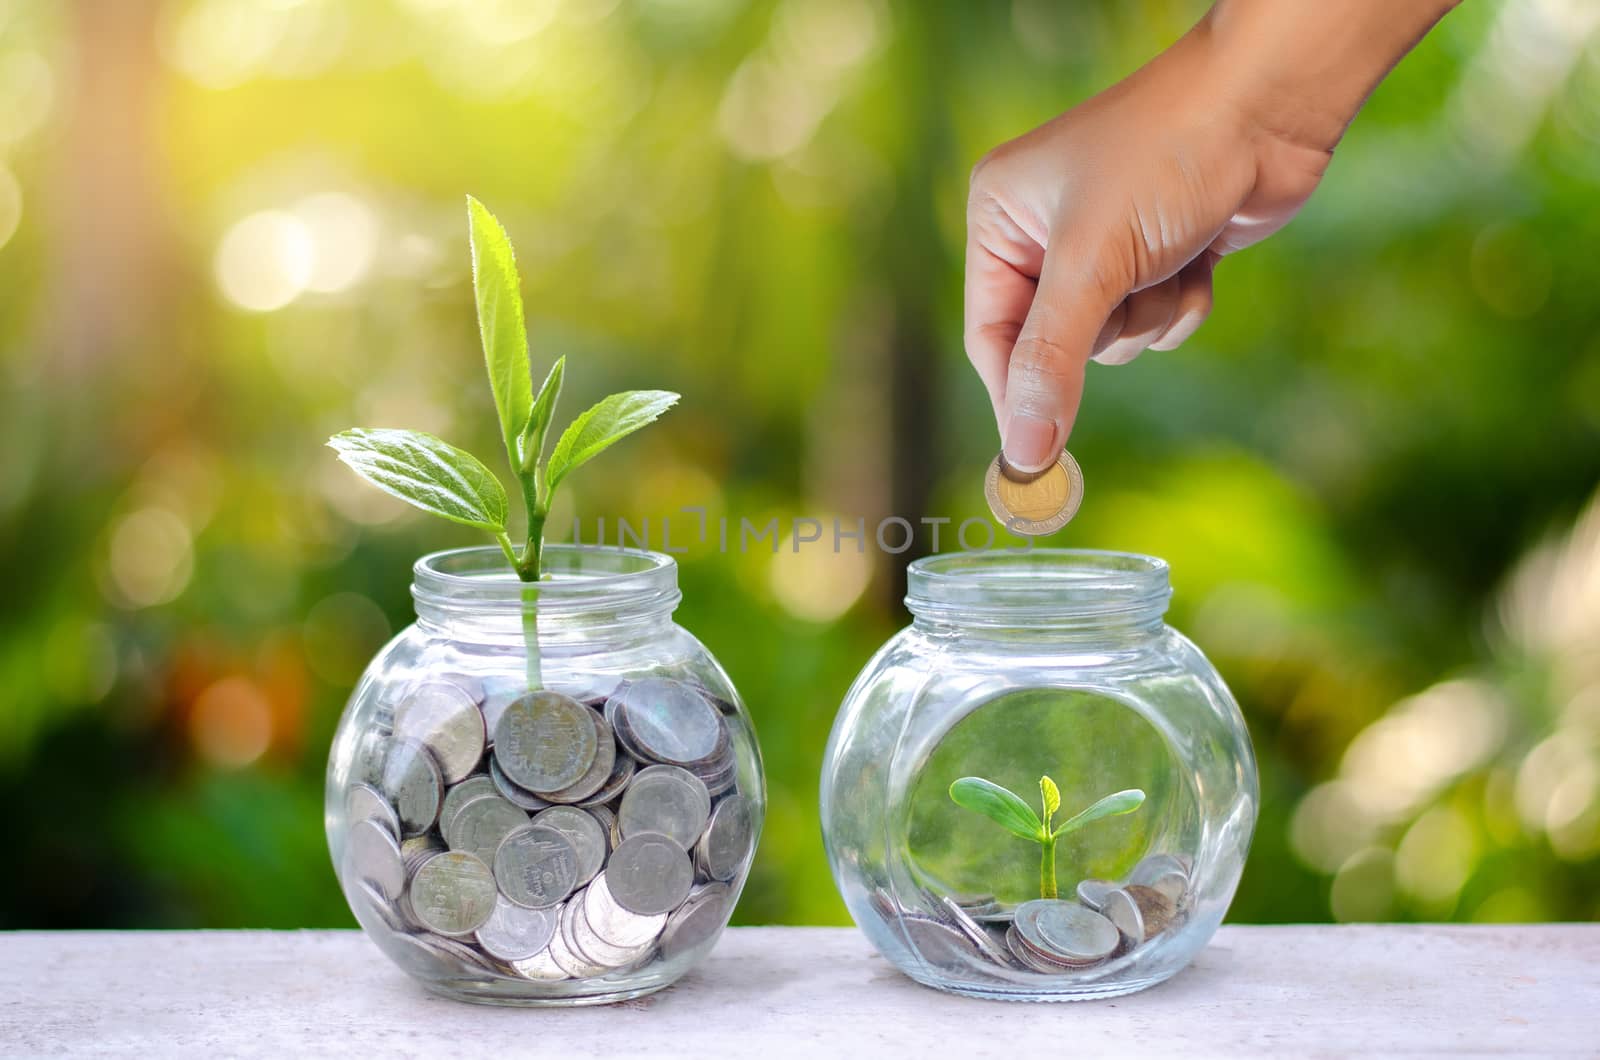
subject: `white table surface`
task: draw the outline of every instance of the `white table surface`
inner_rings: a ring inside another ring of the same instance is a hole
[[[445,1001],[418,988],[354,931],[250,932],[0,933],[0,1055],[108,1054],[173,1055],[536,1057],[756,1057],[951,1056],[1043,1060],[1126,1054],[1168,1056],[1415,1054],[1454,1052],[1600,1056],[1600,924],[1519,926],[1224,927],[1193,965],[1162,987],[1107,1001],[1044,1005],[981,1001],[944,995],[906,980],[852,929],[742,928],[728,931],[706,962],[670,990],[619,1005],[562,1011],[495,1008]]]

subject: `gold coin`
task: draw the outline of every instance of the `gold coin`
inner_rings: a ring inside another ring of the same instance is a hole
[[[987,471],[985,482],[985,495],[994,517],[1016,533],[1032,536],[1051,534],[1064,526],[1077,514],[1084,492],[1082,471],[1072,456],[1064,449],[1055,463],[1037,473],[1021,473],[1012,469],[1005,463],[1003,454],[997,455]]]

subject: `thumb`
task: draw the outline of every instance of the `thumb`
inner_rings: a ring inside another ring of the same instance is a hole
[[[1096,341],[1122,296],[1107,277],[1109,257],[1099,252],[1102,246],[1068,238],[1052,239],[1042,266],[1032,304],[1009,359],[1003,409],[1003,451],[1007,464],[1023,472],[1039,471],[1055,460],[1065,445],[1080,405],[1086,365],[1095,350]]]

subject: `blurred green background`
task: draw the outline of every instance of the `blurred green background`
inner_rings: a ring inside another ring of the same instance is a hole
[[[472,315],[462,196],[476,193],[507,223],[522,262],[538,378],[557,352],[569,354],[567,415],[614,388],[671,387],[681,407],[576,478],[551,526],[561,538],[574,516],[657,520],[686,504],[738,518],[982,516],[981,473],[998,445],[987,402],[960,349],[964,185],[975,158],[1135,68],[1204,10],[1194,1],[915,3],[910,0],[182,0],[0,0],[0,791],[13,870],[0,875],[0,927],[347,926],[324,846],[320,797],[327,744],[345,696],[373,650],[410,620],[409,563],[419,552],[477,540],[361,486],[321,443],[350,424],[422,428],[489,456],[497,445]],[[1263,771],[1264,813],[1232,918],[1244,921],[1600,918],[1600,8],[1555,0],[1478,0],[1459,9],[1382,86],[1339,150],[1323,189],[1287,231],[1220,266],[1216,314],[1184,349],[1092,372],[1072,447],[1090,482],[1084,512],[1057,542],[1148,551],[1174,564],[1173,621],[1208,650],[1246,709]],[[749,702],[765,748],[772,804],[739,921],[842,923],[815,822],[817,769],[835,707],[859,666],[900,625],[903,557],[816,548],[720,556],[698,544],[683,559],[681,621],[710,644]]]

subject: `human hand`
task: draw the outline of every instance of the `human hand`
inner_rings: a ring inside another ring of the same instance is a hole
[[[965,308],[967,353],[990,394],[1008,463],[1024,472],[1046,467],[1063,448],[1078,411],[1087,360],[1124,364],[1145,349],[1172,350],[1193,334],[1212,308],[1212,271],[1220,257],[1259,241],[1289,222],[1317,186],[1340,136],[1373,85],[1449,6],[1442,0],[1354,0],[1346,5],[1302,5],[1273,0],[1222,0],[1192,32],[1127,79],[984,157],[973,171],[969,201]]]

